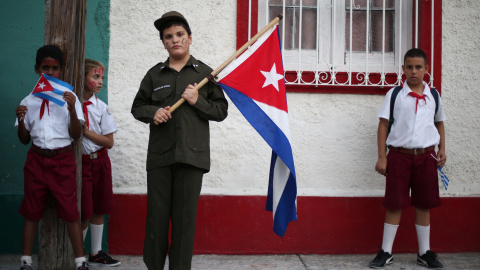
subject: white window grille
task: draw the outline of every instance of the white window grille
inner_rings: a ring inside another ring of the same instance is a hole
[[[296,72],[296,78],[285,81],[290,85],[343,85],[366,86],[392,86],[400,84],[403,72],[401,68],[404,54],[413,45],[417,47],[419,34],[411,35],[418,32],[418,0],[249,0],[258,2],[258,29],[262,29],[268,22],[279,14],[283,14],[283,19],[280,23],[280,29],[284,67],[287,72]],[[432,39],[430,63],[430,85],[433,85],[433,15],[434,1],[432,1]],[[251,12],[249,12],[249,30],[251,23]],[[339,74],[345,75],[340,78]]]

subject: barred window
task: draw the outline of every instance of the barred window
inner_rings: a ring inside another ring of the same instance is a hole
[[[335,86],[376,86],[387,87],[400,84],[402,80],[402,66],[404,53],[412,47],[420,47],[427,52],[431,68],[434,58],[434,41],[438,45],[441,40],[441,32],[433,36],[434,22],[434,15],[441,17],[441,1],[413,0],[239,0],[238,18],[247,23],[249,38],[279,14],[283,14],[283,20],[279,21],[283,57],[287,86],[320,86],[324,85]],[[430,84],[433,84],[433,78],[430,73]],[[434,10],[434,3],[439,6]]]

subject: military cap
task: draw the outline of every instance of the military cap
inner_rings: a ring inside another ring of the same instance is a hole
[[[176,11],[171,11],[162,15],[162,17],[158,19],[154,22],[155,27],[159,30],[157,31],[161,31],[163,24],[164,26],[167,22],[175,20],[175,21],[179,21],[184,23],[189,27],[187,20],[185,19],[183,15]]]

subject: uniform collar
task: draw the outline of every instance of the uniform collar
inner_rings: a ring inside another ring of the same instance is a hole
[[[98,99],[96,95],[94,94],[93,94],[88,101],[92,102],[92,104],[96,106],[98,101],[97,99]]]
[[[431,93],[430,88],[426,82],[424,81],[422,81],[423,85],[424,85],[424,89],[423,94],[427,96],[429,100],[433,100],[433,97]],[[404,82],[403,87],[403,89],[406,91],[403,91],[403,96],[404,98],[409,95],[410,91],[411,93],[412,91],[406,82]]]
[[[200,66],[200,62],[191,55],[185,66],[193,67],[194,70],[198,73],[200,72],[199,68]],[[170,58],[168,58],[165,62],[161,63],[160,64],[160,70],[162,71],[166,68],[170,69],[169,66],[169,62]]]

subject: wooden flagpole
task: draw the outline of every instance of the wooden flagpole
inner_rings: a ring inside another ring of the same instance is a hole
[[[280,20],[284,17],[281,13],[266,26],[247,42],[231,56],[227,60],[214,70],[211,72],[211,76],[214,77],[241,54],[261,36]],[[173,104],[169,110],[170,114],[186,101],[184,98],[180,98],[174,105]],[[200,83],[199,82],[195,88],[199,89],[207,83],[209,79],[206,76]],[[157,121],[154,123],[158,125]]]

